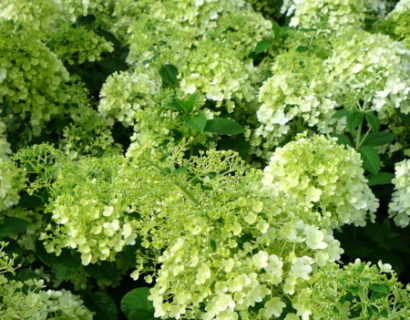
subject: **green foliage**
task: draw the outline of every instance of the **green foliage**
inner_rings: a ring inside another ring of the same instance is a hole
[[[122,298],[121,303],[121,307],[122,311],[126,314],[128,320],[154,320],[154,311],[152,303],[148,299],[149,292],[149,288],[138,288],[130,291]]]

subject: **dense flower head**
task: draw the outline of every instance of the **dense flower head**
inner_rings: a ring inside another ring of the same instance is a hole
[[[7,138],[5,134],[6,129],[6,125],[0,119],[0,160],[6,160],[11,152],[10,145],[7,140]]]
[[[289,48],[278,55],[272,65],[271,76],[261,86],[258,98],[261,104],[257,112],[260,127],[255,130],[250,141],[255,147],[255,152],[265,158],[278,144],[287,138],[289,134],[302,128],[312,128],[321,133],[337,133],[342,131],[346,124],[344,119],[336,119],[332,116],[343,107],[360,109],[364,111],[375,111],[383,122],[387,123],[389,119],[400,112],[405,114],[409,113],[410,80],[408,76],[410,68],[410,53],[403,45],[382,34],[371,34],[365,31],[345,28],[343,32],[328,35],[309,31],[294,31],[285,45]]]
[[[12,32],[14,27],[12,22],[0,20],[1,28],[11,31],[1,33],[0,48],[1,55],[0,62],[0,69],[3,75],[0,82],[0,102],[6,105],[2,115],[6,123],[12,119],[29,119],[34,134],[39,134],[45,123],[53,117],[65,113],[70,107],[88,103],[86,94],[82,85],[74,77],[71,81],[68,72],[59,58],[42,42],[37,39],[24,27],[19,31]]]
[[[149,1],[139,1],[136,5],[137,17],[130,28],[130,53],[127,59],[130,64],[142,64],[146,66],[152,66],[156,71],[163,64],[174,64],[180,72],[179,77],[181,84],[181,89],[186,93],[192,93],[197,90],[205,94],[208,99],[218,102],[224,100],[234,102],[234,100],[243,101],[253,100],[258,73],[249,56],[258,42],[271,34],[271,23],[255,12],[244,1],[225,0],[221,2],[211,1],[193,1],[162,1],[153,3]]]
[[[312,271],[328,262],[338,260],[342,251],[337,240],[333,238],[331,231],[309,224],[306,206],[297,206],[282,196],[274,197],[271,193],[264,191],[260,183],[262,172],[248,169],[243,171],[240,163],[227,153],[213,151],[199,158],[188,161],[185,166],[187,172],[194,175],[196,184],[203,185],[201,189],[179,179],[179,185],[190,192],[193,201],[179,204],[174,202],[172,207],[165,206],[155,213],[156,222],[160,224],[157,229],[150,232],[152,238],[144,237],[149,249],[159,244],[167,244],[166,249],[157,260],[161,265],[156,274],[156,281],[151,293],[157,317],[165,318],[208,319],[237,319],[244,316],[268,319],[274,314],[280,315],[288,303],[285,296],[295,294],[310,277]],[[136,278],[144,269],[142,265],[135,274]],[[174,228],[182,223],[183,231]],[[141,218],[153,221],[149,216]],[[148,230],[139,233],[146,235]],[[177,205],[181,206],[179,210],[175,210]],[[260,310],[256,305],[263,306]]]
[[[258,98],[261,104],[257,112],[257,117],[261,126],[255,130],[252,143],[257,146],[263,143],[263,147],[269,151],[290,132],[302,123],[309,127],[319,127],[322,133],[328,133],[332,131],[332,127],[338,123],[331,117],[338,106],[333,96],[334,89],[332,83],[328,81],[325,66],[322,58],[317,54],[326,48],[320,38],[312,41],[318,42],[315,50],[301,52],[298,48],[305,45],[306,39],[299,40],[297,35],[294,43],[289,44],[289,50],[277,56],[271,70],[272,76],[265,81],[261,87]]]
[[[80,254],[84,265],[103,260],[114,260],[116,253],[121,251],[125,245],[134,244],[137,236],[135,232],[132,215],[126,215],[133,210],[130,206],[132,193],[126,191],[136,182],[132,182],[135,175],[130,174],[132,169],[126,170],[126,161],[120,156],[112,155],[102,159],[94,158],[84,158],[72,163],[62,161],[58,166],[57,178],[52,188],[54,198],[49,210],[52,214],[52,222],[41,237],[46,243],[46,249],[59,254],[62,248],[76,248]]]
[[[73,294],[69,291],[64,289],[56,291],[45,288],[44,280],[32,279],[22,281],[10,279],[1,273],[15,273],[13,258],[11,260],[4,252],[5,243],[0,243],[0,297],[1,301],[0,316],[3,319],[17,319],[28,320],[33,319],[44,320],[48,319],[57,320],[91,320],[93,315],[83,304],[79,296]]]
[[[356,29],[362,27],[367,14],[374,12],[380,14],[384,14],[386,10],[385,1],[361,0],[285,0],[282,7],[281,11],[285,12],[289,15],[293,15],[290,21],[290,25],[295,27],[321,29],[338,30],[348,26],[354,26]]]
[[[335,227],[345,224],[365,225],[367,217],[374,219],[374,213],[379,205],[367,184],[361,164],[360,154],[350,147],[338,145],[335,140],[316,135],[310,138],[300,136],[297,140],[275,150],[268,165],[264,171],[263,185],[274,194],[284,193],[290,199],[314,209],[312,218],[316,219],[316,223],[325,227]]]
[[[122,122],[127,125],[132,125],[137,121],[135,113],[139,110],[144,110],[150,108],[154,108],[157,102],[155,95],[159,94],[161,83],[159,73],[151,68],[140,68],[132,73],[126,72],[122,72],[114,74],[108,78],[104,84],[100,94],[102,98],[98,108],[103,115],[108,116]]]
[[[402,44],[391,40],[388,36],[376,34],[373,35],[363,31],[348,32],[333,41],[333,53],[324,63],[326,67],[328,76],[327,81],[335,84],[339,89],[335,92],[335,98],[339,105],[354,106],[363,101],[369,105],[367,109],[385,113],[394,110],[399,110],[404,113],[410,113],[409,97],[410,93],[410,80],[408,76],[410,69],[410,51],[406,50]]]
[[[410,0],[402,0],[397,3],[394,9],[390,12],[383,23],[385,29],[389,35],[398,40],[403,42],[406,48],[410,50],[410,27],[408,22],[410,19]]]
[[[24,185],[24,176],[21,171],[17,168],[13,162],[8,159],[8,153],[0,154],[0,212],[18,203],[20,197],[19,192],[23,189]]]
[[[72,109],[89,103],[86,90],[80,80],[75,76],[70,75],[64,64],[81,63],[100,59],[102,53],[113,49],[110,43],[90,29],[83,26],[76,27],[72,22],[68,20],[61,8],[55,1],[48,0],[40,1],[13,1],[5,0],[0,7],[0,27],[2,31],[0,35],[0,102],[6,105],[0,116],[5,118],[5,123],[14,122],[19,123],[23,127],[25,121],[29,121],[32,131],[29,135],[39,135],[46,123],[56,117],[61,117]]]
[[[400,162],[395,165],[395,177],[392,181],[395,187],[395,190],[392,196],[392,200],[389,206],[390,216],[393,217],[396,224],[401,227],[405,227],[409,225],[410,221],[410,160],[405,160]]]

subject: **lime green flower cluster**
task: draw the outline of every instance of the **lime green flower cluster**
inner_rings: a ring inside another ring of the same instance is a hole
[[[375,111],[383,123],[387,124],[389,120],[400,112],[406,114],[410,113],[410,80],[408,76],[410,69],[410,55],[402,42],[398,42],[383,34],[372,34],[364,30],[361,25],[350,22],[334,31],[329,31],[323,26],[316,30],[308,29],[304,26],[290,32],[283,51],[275,59],[271,69],[272,76],[263,83],[259,92],[260,109],[256,113],[261,126],[254,131],[250,139],[256,153],[266,158],[274,147],[285,140],[288,134],[308,127],[313,128],[322,133],[341,132],[345,127],[345,119],[334,119],[333,114],[342,108],[357,108],[363,111]],[[318,11],[318,16],[322,16],[323,11]]]
[[[393,179],[393,183],[395,187],[395,190],[392,196],[392,200],[389,206],[390,216],[393,217],[396,224],[401,227],[405,227],[409,225],[410,221],[410,160],[405,160],[400,162],[395,165],[395,178]]]
[[[0,212],[18,203],[19,197],[19,192],[23,189],[24,185],[24,178],[21,172],[20,172],[12,161],[10,161],[8,156],[10,150],[6,140],[2,140],[0,135],[0,147],[3,147],[0,150]]]
[[[148,248],[155,248],[166,243],[165,250],[156,261],[161,267],[155,274],[155,283],[149,298],[153,301],[157,317],[193,319],[252,319],[258,316],[262,319],[270,319],[272,315],[280,316],[288,303],[286,295],[294,295],[317,267],[339,259],[342,252],[338,241],[334,239],[330,231],[309,224],[306,205],[298,206],[282,196],[274,197],[271,193],[264,191],[261,183],[262,171],[247,169],[233,153],[211,151],[206,155],[186,161],[183,167],[197,184],[193,185],[180,173],[178,184],[189,196],[184,203],[176,198],[160,200],[167,205],[141,219],[147,219],[144,227],[155,219],[156,229],[141,230],[140,234],[145,236],[141,243]],[[133,275],[136,279],[144,270],[142,264]],[[151,275],[145,278],[151,281]]]
[[[258,121],[263,125],[256,129],[252,138],[252,144],[267,150],[271,150],[289,133],[305,123],[310,127],[317,126],[322,133],[328,133],[333,131],[333,126],[340,123],[331,117],[338,106],[333,96],[332,83],[328,81],[323,60],[315,54],[310,52],[298,52],[296,48],[291,48],[289,51],[277,57],[272,67],[273,76],[264,82],[259,93],[259,101],[262,103],[257,112]]]
[[[32,279],[23,281],[11,280],[2,273],[14,273],[15,269],[14,264],[14,258],[10,258],[3,250],[6,245],[3,241],[0,245],[0,298],[1,302],[0,309],[0,318],[6,320],[18,319],[27,320],[31,319],[46,320],[91,320],[93,315],[83,304],[79,297],[64,289],[58,291],[45,289],[44,280],[38,280]]]
[[[4,160],[8,159],[8,156],[11,152],[10,145],[7,141],[5,133],[6,129],[6,125],[1,121],[0,122],[0,161],[4,161]]]
[[[389,14],[386,18],[385,22],[385,26],[387,30],[388,34],[392,35],[396,39],[403,42],[406,48],[410,50],[410,27],[408,22],[410,19],[410,1],[406,0],[402,0],[397,3],[395,8]]]
[[[336,30],[348,26],[354,26],[359,27],[363,25],[367,13],[375,12],[381,14],[386,12],[386,6],[384,1],[362,0],[321,0],[317,1],[313,0],[285,0],[282,7],[281,11],[285,12],[289,15],[293,15],[290,21],[290,25],[295,27],[321,29]]]
[[[405,289],[401,283],[397,281],[397,275],[392,272],[390,265],[379,262],[377,266],[364,263],[357,259],[355,262],[340,269],[337,265],[329,265],[325,268],[314,274],[310,281],[309,287],[305,289],[305,295],[299,297],[300,305],[303,307],[298,309],[299,315],[306,314],[306,319],[310,318],[320,320],[334,319],[337,320],[352,319],[356,318],[374,320],[402,320],[410,318],[410,307],[408,302],[410,298],[410,288]]]
[[[87,60],[92,61],[99,59],[103,51],[112,51],[112,45],[100,36],[84,27],[75,27],[63,12],[61,7],[51,0],[37,1],[13,1],[5,0],[0,4],[0,27],[2,31],[0,35],[0,102],[5,105],[0,116],[4,118],[6,123],[17,120],[29,120],[32,130],[31,134],[38,135],[48,121],[54,117],[68,113],[71,108],[88,104],[87,93],[76,77],[71,77],[64,64],[81,63]]]
[[[154,108],[159,101],[155,96],[159,94],[161,86],[161,81],[159,73],[152,69],[148,68],[142,69],[141,67],[141,71],[133,74],[126,72],[122,72],[114,74],[108,78],[104,84],[100,94],[101,98],[98,108],[100,112],[104,115],[122,122],[126,125],[133,125],[137,121],[142,119],[136,119],[136,111]]]
[[[391,113],[394,109],[399,110],[403,113],[410,113],[409,99],[410,93],[410,79],[408,75],[410,71],[410,55],[401,43],[392,41],[388,36],[376,34],[372,35],[363,31],[357,31],[353,33],[348,32],[332,41],[334,48],[333,54],[324,62],[328,70],[327,80],[337,85],[340,91],[335,91],[336,99],[339,105],[354,106],[364,101],[363,108],[385,113]],[[381,114],[382,118],[387,116]]]
[[[337,144],[335,139],[328,139],[322,136],[314,136],[310,139],[300,136],[294,141],[289,143],[283,147],[277,148],[264,171],[263,183],[266,189],[275,194],[285,194],[289,199],[312,209],[312,224],[334,228],[346,224],[353,224],[359,226],[365,226],[367,218],[374,219],[374,214],[378,206],[377,200],[371,191],[364,176],[364,171],[361,166],[361,156],[354,149]]]
[[[75,248],[81,255],[83,265],[103,260],[114,261],[116,253],[120,252],[125,245],[135,244],[136,237],[135,226],[138,221],[132,215],[133,209],[132,204],[139,195],[138,178],[142,179],[133,173],[133,169],[123,157],[114,155],[101,158],[81,158],[77,161],[63,160],[57,163],[56,180],[51,188],[53,200],[48,209],[52,214],[52,223],[46,227],[45,232],[39,237],[46,242],[45,247],[50,252],[55,252],[58,256],[63,248]]]
[[[122,1],[117,4],[116,11],[133,12],[134,17],[130,22],[126,37],[131,49],[126,61],[132,66],[128,72],[114,75],[108,79],[101,93],[102,99],[100,109],[103,113],[118,115],[118,120],[130,123],[136,111],[143,106],[150,106],[162,85],[158,70],[164,65],[174,65],[178,71],[178,88],[183,94],[202,93],[208,100],[215,101],[218,107],[226,103],[228,111],[232,112],[236,105],[245,105],[255,100],[257,85],[261,80],[261,72],[254,66],[250,55],[258,42],[272,34],[271,23],[253,11],[249,4],[242,1],[230,0],[218,1],[204,0],[164,1],[154,2],[146,1]],[[118,24],[128,20],[127,16],[119,14]],[[121,91],[120,104],[115,98],[120,94],[118,88],[126,88]],[[132,99],[132,103],[126,101]]]

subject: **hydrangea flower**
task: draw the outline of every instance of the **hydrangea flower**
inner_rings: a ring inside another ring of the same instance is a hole
[[[9,259],[3,251],[5,244],[0,242],[0,297],[1,301],[0,316],[3,319],[17,319],[28,320],[33,319],[44,320],[48,319],[61,320],[73,319],[90,320],[93,318],[93,313],[86,308],[80,298],[69,291],[64,289],[58,291],[46,289],[44,280],[40,280],[32,279],[23,281],[11,280],[3,274],[4,272],[11,273],[15,272],[13,259]]]
[[[263,185],[274,194],[284,193],[289,199],[313,209],[311,217],[316,225],[333,228],[345,224],[353,224],[363,226],[366,222],[367,216],[374,220],[374,214],[379,204],[367,184],[361,164],[360,155],[354,149],[338,145],[334,139],[330,139],[318,135],[308,138],[301,135],[296,140],[276,149],[264,171]],[[326,245],[322,242],[325,236],[315,228],[306,230],[308,237],[307,244],[312,247],[321,247]]]
[[[405,227],[409,225],[410,221],[410,160],[405,160],[400,162],[395,165],[395,177],[392,181],[395,187],[392,197],[391,203],[389,205],[389,212],[391,218],[392,216],[396,224],[401,227]]]

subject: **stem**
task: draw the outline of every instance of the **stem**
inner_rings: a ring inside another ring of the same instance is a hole
[[[361,138],[361,134],[363,122],[363,118],[360,123],[357,131],[356,140],[355,147],[356,145],[356,150],[358,150],[360,146]]]
[[[178,182],[173,179],[173,184],[179,188],[194,204],[198,205],[200,204],[199,202],[190,191]],[[148,159],[144,157],[145,160],[152,166],[161,171],[161,168],[157,165]]]
[[[174,181],[174,183],[188,198],[197,205],[201,204],[199,202],[190,191],[180,184],[178,182]]]

